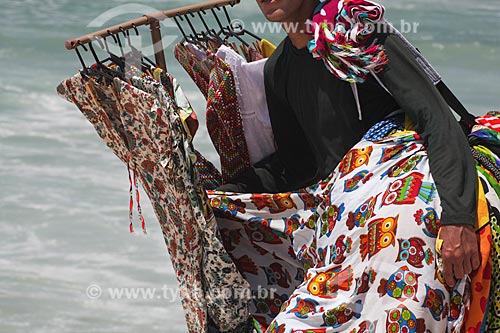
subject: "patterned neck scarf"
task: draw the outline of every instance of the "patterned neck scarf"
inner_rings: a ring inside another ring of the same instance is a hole
[[[385,10],[383,6],[371,1],[363,0],[328,0],[321,3],[316,9],[312,18],[314,35],[314,39],[309,42],[309,50],[313,57],[323,60],[328,70],[338,78],[351,83],[363,83],[371,71],[379,72],[388,61],[381,45],[366,45],[366,41],[376,32],[375,25],[383,20]]]

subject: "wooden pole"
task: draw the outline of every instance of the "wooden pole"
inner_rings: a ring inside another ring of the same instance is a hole
[[[79,45],[87,44],[98,39],[104,38],[114,34],[119,33],[124,30],[130,30],[141,26],[154,24],[158,26],[158,22],[168,18],[171,18],[191,13],[195,13],[201,11],[230,5],[232,6],[240,3],[240,0],[212,0],[203,3],[181,7],[179,8],[147,14],[141,17],[110,27],[76,38],[69,39],[65,43],[65,47],[69,50],[73,50]]]
[[[164,53],[164,48],[163,46],[159,20],[155,18],[148,17],[150,23],[150,27],[153,45],[155,56],[155,61],[157,66],[165,71],[167,71],[166,63]]]

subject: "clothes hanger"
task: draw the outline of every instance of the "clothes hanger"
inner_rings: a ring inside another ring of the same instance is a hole
[[[131,43],[130,34],[130,30],[126,30],[122,28],[120,28],[120,32],[121,31],[128,42],[128,47],[129,47],[131,51],[125,54],[125,58],[126,60],[129,56],[135,59],[140,59],[140,65],[141,69],[145,68],[150,69],[148,68],[152,66],[156,68],[159,66],[156,63],[146,56],[138,49]],[[138,31],[137,27],[133,26],[133,28],[135,31],[137,36],[139,36],[140,35]]]
[[[190,15],[193,19],[196,16],[190,11],[188,11],[186,15],[184,15],[185,18],[192,32],[193,32],[194,38],[197,42],[197,45],[201,47],[202,49],[207,50],[209,47],[208,42],[207,35],[204,31],[200,32],[197,31],[189,18]]]
[[[123,48],[119,34],[116,34],[116,39],[118,43],[120,50],[120,54],[121,52],[122,57],[124,57],[124,53]]]
[[[115,44],[119,45],[121,53],[122,53],[122,57],[123,55],[123,51],[122,47],[121,42],[118,37],[114,34],[110,32],[112,31],[109,30],[107,31],[109,35],[113,40]]]
[[[249,47],[245,46],[247,45],[242,44],[241,46],[240,44],[240,49],[244,56],[247,62],[251,62],[252,60],[250,52]]]
[[[263,53],[262,48],[261,42],[256,40],[251,44],[254,46],[255,50],[261,54]]]
[[[199,44],[197,39],[196,38],[196,37],[191,34],[188,35],[184,30],[182,27],[182,25],[178,22],[177,18],[181,21],[185,21],[184,17],[181,15],[177,15],[179,16],[174,17],[174,19],[181,32],[184,38],[183,42],[184,41],[193,44],[197,45]]]
[[[88,78],[92,77],[96,78],[100,81],[105,77],[109,77],[108,69],[98,57],[93,46],[92,42],[88,43],[91,52],[96,62],[93,66],[87,66],[84,61],[82,56],[78,49],[76,49],[77,54],[83,67],[81,72],[82,72],[84,77]],[[78,41],[79,46],[83,48],[85,52],[89,52],[89,50],[86,46],[79,42]]]
[[[235,21],[232,21],[229,15],[227,8],[223,7],[223,11],[225,16],[228,23],[227,30],[230,36],[235,37],[242,42],[240,47],[243,54],[247,61],[251,61],[251,56],[249,51],[250,45],[246,42],[241,39],[240,36],[249,36],[255,39],[254,44],[258,41],[259,45],[262,38],[247,30],[239,22],[238,26],[235,26]],[[261,53],[263,52],[258,52]]]
[[[122,71],[125,67],[125,63],[123,59],[109,51],[109,48],[105,47],[107,46],[106,38],[104,38],[104,44],[100,39],[96,38],[95,39],[99,44],[101,48],[105,48],[108,52],[109,57],[103,60],[100,60],[94,48],[92,41],[88,43],[90,51],[94,57],[95,63],[94,65],[86,68],[86,74],[93,77],[100,82],[104,81],[109,84],[116,76],[121,79],[125,79],[125,73]],[[104,64],[108,61],[118,66],[119,71],[112,68]]]
[[[127,63],[126,59],[140,59],[140,69],[144,72],[148,71],[152,67],[158,67],[152,60],[147,57],[139,50],[132,45],[130,37],[130,31],[122,28],[119,29],[126,41],[131,51],[125,54],[123,50],[123,46],[118,35],[112,34],[109,35],[115,43],[119,45],[122,56],[120,57],[109,50],[106,36],[102,38],[94,37],[94,42],[98,42],[101,49],[105,51],[108,55],[107,59],[100,60],[94,48],[92,41],[88,43],[91,52],[95,60],[95,64],[89,68],[85,65],[84,72],[101,82],[104,80],[108,83],[113,79],[117,77],[123,80],[127,80],[126,75]],[[134,24],[132,27],[136,33],[139,37],[139,32],[136,26]],[[88,49],[81,45],[86,52]],[[82,65],[84,65],[83,59],[81,59]],[[82,58],[80,54],[78,58]],[[77,49],[77,54],[80,53]],[[105,64],[109,62],[111,64]]]
[[[85,51],[88,51],[86,47],[78,41],[78,45],[75,49],[75,51],[82,66],[82,68],[81,72],[83,76],[86,76],[88,71],[85,63],[78,47],[82,47]]]
[[[95,66],[96,64],[98,68],[104,67],[101,61],[97,55],[92,43],[91,41],[89,44],[88,43],[92,55],[93,55],[95,62]]]
[[[81,54],[77,47],[76,52],[81,63],[83,67],[81,71],[81,75],[86,79],[84,83],[84,88],[88,93],[95,105],[99,105],[102,103],[113,103],[113,101],[108,101],[102,98],[98,92],[99,91],[96,87],[96,83],[103,83],[109,86],[116,75],[117,74],[109,74],[110,69],[107,68],[99,58],[94,48],[93,42],[91,40],[88,44],[88,48],[84,45],[78,41],[78,46],[82,48],[84,51],[89,52],[89,49],[93,57],[95,62],[92,66],[88,67],[85,63]],[[106,46],[99,40],[98,42],[101,47]]]
[[[207,15],[206,10],[202,10],[198,12],[197,13],[205,29],[206,34],[205,37],[207,38],[207,42],[214,53],[224,42],[213,28],[209,28],[208,24],[206,22],[203,16]]]
[[[241,26],[236,30],[227,10],[226,6],[222,7],[222,8],[225,17],[227,21],[227,26],[223,26],[219,18],[214,9],[211,9],[212,12],[220,29],[219,36],[221,33],[225,35],[227,39],[231,38],[235,38],[244,45],[246,49],[251,46],[241,37],[247,35],[260,42],[261,38],[245,29]],[[219,11],[221,10],[221,7],[214,7]],[[236,50],[238,53],[240,51]]]
[[[221,34],[224,34],[225,37],[224,31],[225,31],[223,26],[219,18],[214,9],[215,8],[210,9],[210,10],[216,21],[218,25],[220,30],[217,33],[217,34],[220,38]],[[221,40],[223,40],[222,37]]]
[[[176,15],[173,19],[181,33],[183,37],[183,41],[187,41],[188,38],[184,30],[178,20],[178,18]],[[182,42],[181,43],[182,45]]]
[[[84,73],[95,78],[100,81],[104,78],[111,79],[118,76],[123,78],[123,72],[118,72],[108,67],[105,63],[109,61],[116,64],[119,67],[124,68],[124,61],[119,57],[110,52],[106,38],[101,38],[95,37],[94,40],[98,42],[100,46],[103,50],[105,49],[109,56],[109,57],[103,60],[100,60],[97,55],[93,46],[92,41],[89,42],[89,47],[95,61],[96,61],[94,65],[89,67],[85,66]],[[83,49],[88,52],[88,49],[84,45],[80,44]],[[109,35],[116,41],[116,37]],[[103,43],[101,39],[104,39],[104,43]],[[79,58],[82,56],[79,54]],[[77,50],[77,55],[79,53]],[[81,63],[83,61],[81,58]]]
[[[141,54],[143,60],[144,60],[151,65],[155,67],[159,67],[158,66],[156,63],[146,56],[141,52]],[[136,34],[136,36],[140,36],[139,32],[135,24],[132,24],[132,27]],[[138,50],[129,42],[129,47],[133,50],[137,50],[138,53],[139,52],[141,51]],[[144,64],[146,64],[145,62]]]
[[[249,44],[237,37],[240,36],[248,35],[260,41],[262,39],[256,35],[245,29],[244,28],[241,24],[235,29],[235,25],[234,27],[235,22],[231,20],[228,11],[226,7],[221,8],[223,9],[228,25],[229,33],[244,43],[242,44],[249,48]]]
[[[236,21],[239,25],[238,27],[234,27],[235,21],[231,20],[230,16],[228,12],[227,7],[224,6],[222,9],[223,9],[226,19],[228,23],[228,26],[232,34],[243,36],[243,35],[247,35],[259,41],[263,40],[260,37],[244,28],[241,24],[240,22]],[[249,45],[245,43],[245,44],[248,48]]]

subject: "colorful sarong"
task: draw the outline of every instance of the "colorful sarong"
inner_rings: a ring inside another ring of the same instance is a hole
[[[472,303],[466,329],[466,333],[487,332],[500,332],[500,202],[500,151],[498,147],[500,147],[500,113],[494,111],[476,119],[477,125],[473,127],[469,140],[472,147],[481,181],[482,186],[489,211],[489,219],[485,228],[481,229],[481,244],[483,248],[490,244],[490,256],[487,261],[488,265],[474,276],[472,287]]]
[[[187,126],[182,121],[190,111],[183,99],[183,93],[173,78],[173,92],[149,77],[132,77],[133,85],[116,78],[110,87],[78,75],[58,85],[58,94],[75,104],[92,124],[101,138],[128,167],[136,173],[149,197],[161,227],[179,285],[180,295],[189,332],[207,332],[209,326],[215,326],[222,331],[238,333],[247,330],[250,320],[247,299],[234,297],[232,290],[237,289],[240,295],[250,287],[237,270],[217,236],[216,222],[204,191],[198,181],[198,176],[193,163],[197,158],[188,136]]]
[[[383,21],[385,9],[382,5],[371,1],[363,0],[328,0],[321,3],[316,9],[312,17],[314,38],[309,43],[308,48],[313,57],[324,62],[327,69],[339,79],[352,83],[363,83],[371,71],[380,71],[387,61],[383,48],[376,44],[370,45],[366,42],[376,31],[376,24]]]
[[[462,315],[462,290],[448,290],[442,281],[436,259],[436,239],[439,228],[440,200],[429,169],[427,155],[421,140],[415,132],[399,132],[376,142],[362,141],[350,150],[328,179],[302,191],[279,194],[226,194],[210,193],[211,201],[226,248],[256,294],[259,290],[273,291],[273,298],[254,301],[254,316],[265,327],[271,317],[277,315],[266,332],[458,332]],[[286,300],[286,294],[295,284],[299,285]],[[294,255],[301,264],[303,273],[294,259]]]

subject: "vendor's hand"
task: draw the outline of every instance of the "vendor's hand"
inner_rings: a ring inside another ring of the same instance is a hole
[[[192,138],[194,139],[194,137],[199,127],[199,122],[196,114],[193,110],[191,114],[186,120],[186,123],[188,127]]]
[[[478,238],[473,227],[467,226],[448,225],[441,227],[440,237],[443,242],[441,252],[443,263],[443,275],[446,282],[450,287],[454,286],[456,281],[461,279],[467,274],[469,274],[480,267],[480,255]]]

